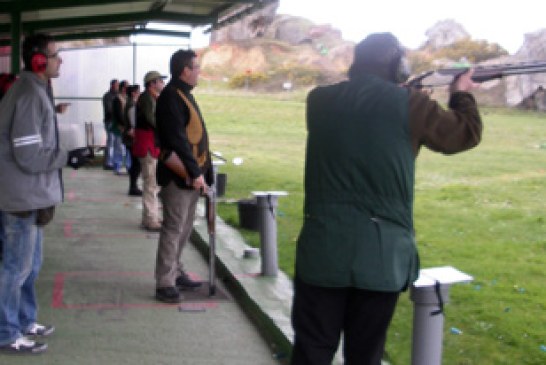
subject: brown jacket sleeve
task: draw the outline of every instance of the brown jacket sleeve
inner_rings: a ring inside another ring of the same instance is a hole
[[[446,154],[452,154],[464,151],[476,146],[480,141],[483,127],[475,99],[469,92],[456,92],[451,95],[449,102],[449,110],[444,109],[427,95],[419,91],[410,89],[409,111],[410,127],[413,149],[416,156],[423,145],[434,151]]]

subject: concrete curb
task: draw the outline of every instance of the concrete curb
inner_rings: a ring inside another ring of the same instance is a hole
[[[292,280],[283,272],[279,270],[277,277],[265,277],[261,275],[261,261],[259,256],[255,258],[244,258],[244,250],[249,247],[238,231],[226,224],[221,218],[216,217],[216,269],[218,277],[222,279],[244,311],[255,324],[262,335],[270,344],[274,352],[274,356],[283,363],[288,363],[290,356],[294,335],[290,318],[292,304],[293,288]],[[198,204],[191,240],[195,246],[208,261],[209,255],[209,238],[206,221],[204,217],[205,210],[204,204]],[[343,364],[342,347],[341,345],[333,361],[333,365]],[[381,365],[389,365],[389,363],[383,360]]]
[[[216,227],[216,269],[218,277],[223,280],[235,298],[274,350],[274,355],[278,360],[289,359],[292,346],[293,334],[290,319],[292,300],[293,288],[291,279],[284,273],[280,271],[277,277],[265,277],[261,275],[261,263],[260,258],[244,258],[244,251],[248,246],[238,231],[224,223],[222,219],[217,216]],[[204,204],[198,204],[191,241],[201,253],[208,259],[209,253],[209,238],[206,221],[204,217]]]

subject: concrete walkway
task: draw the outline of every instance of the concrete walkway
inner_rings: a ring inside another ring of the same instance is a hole
[[[56,325],[57,330],[47,341],[49,348],[45,354],[31,357],[0,355],[0,364],[110,365],[125,364],[185,364],[266,365],[283,363],[287,361],[291,335],[288,319],[291,295],[291,282],[283,275],[273,279],[259,276],[259,259],[246,259],[242,257],[244,245],[237,233],[220,223],[218,229],[219,284],[217,296],[210,298],[207,290],[185,294],[186,300],[180,305],[164,305],[154,300],[154,268],[158,234],[150,234],[140,229],[141,199],[127,196],[128,177],[115,175],[99,168],[85,168],[77,171],[65,170],[65,202],[58,207],[55,219],[45,230],[44,263],[37,285],[40,306],[39,321]],[[208,281],[208,266],[199,251],[207,252],[207,235],[205,221],[200,217],[195,224],[194,245],[188,245],[183,257],[188,270],[194,278]],[[201,206],[199,216],[203,216]]]

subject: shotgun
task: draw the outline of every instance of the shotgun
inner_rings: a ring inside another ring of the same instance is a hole
[[[407,86],[419,89],[427,87],[433,87],[449,85],[458,77],[470,68],[474,68],[474,73],[472,77],[473,81],[479,83],[508,76],[538,73],[546,73],[546,61],[531,61],[525,62],[477,66],[466,66],[440,69],[427,71],[409,80],[406,84]]]
[[[207,225],[209,236],[209,296],[214,296],[216,292],[216,267],[215,265],[216,253],[216,188],[215,187],[210,187],[207,192],[205,196]]]

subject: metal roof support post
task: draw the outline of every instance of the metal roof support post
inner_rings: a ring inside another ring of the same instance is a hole
[[[135,40],[133,39],[132,38],[133,62],[133,78],[132,83],[133,85],[137,83],[136,81],[136,77],[137,59],[137,45]],[[145,85],[142,86],[145,87]]]
[[[449,289],[452,284],[472,281],[472,277],[452,267],[447,266],[420,270],[420,274],[418,279],[412,286],[410,290],[410,298],[414,303],[413,333],[412,342],[412,365],[442,365],[442,349],[444,320],[443,305],[449,301]]]
[[[16,74],[20,73],[20,56],[21,22],[21,13],[17,11],[11,12],[11,73]]]

